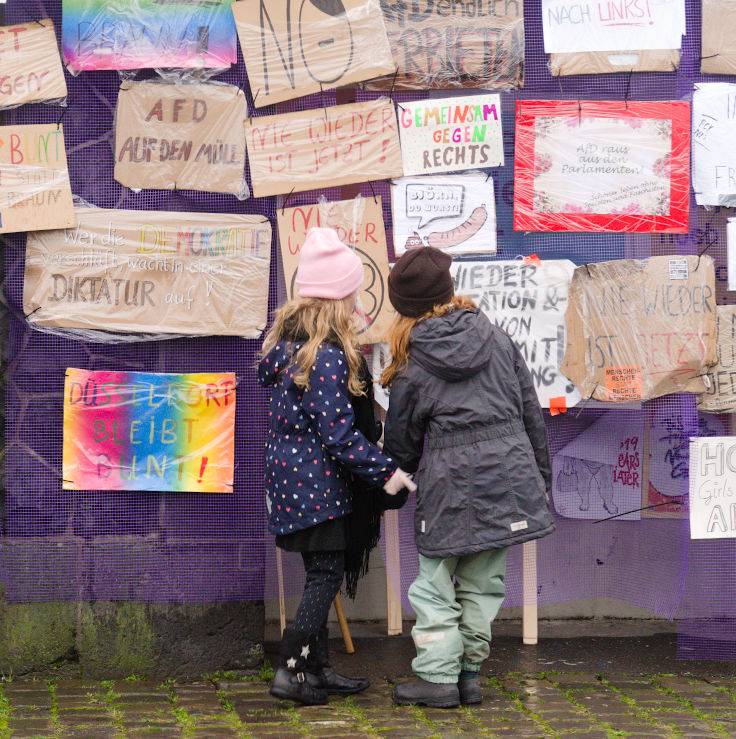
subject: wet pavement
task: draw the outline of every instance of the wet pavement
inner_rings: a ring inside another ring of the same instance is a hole
[[[243,738],[356,737],[571,737],[582,738],[635,737],[736,737],[736,663],[677,661],[675,633],[653,633],[636,637],[589,635],[543,638],[537,646],[522,646],[517,635],[499,635],[494,639],[492,655],[483,672],[484,700],[481,706],[448,710],[392,706],[390,696],[393,681],[409,678],[413,646],[409,637],[387,637],[367,634],[354,637],[356,653],[347,656],[340,640],[332,639],[333,664],[344,673],[368,675],[373,685],[365,692],[347,699],[332,697],[328,706],[300,707],[270,698],[265,674],[241,679],[228,673],[205,676],[198,683],[152,682],[131,678],[121,681],[91,681],[48,674],[34,678],[6,679],[0,683],[0,737],[239,737]],[[276,641],[266,644],[270,661],[275,661]]]

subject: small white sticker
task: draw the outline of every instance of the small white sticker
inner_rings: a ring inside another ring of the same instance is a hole
[[[425,533],[426,528],[425,524],[425,520],[422,520],[421,523],[420,527],[421,533]]]
[[[688,279],[689,275],[689,267],[687,259],[669,259],[669,278],[672,280]]]
[[[515,522],[510,524],[510,527],[513,532],[519,531],[528,528],[528,524],[526,520]]]

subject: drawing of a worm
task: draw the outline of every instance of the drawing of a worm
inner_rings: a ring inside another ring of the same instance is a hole
[[[488,218],[488,214],[484,204],[475,208],[468,218],[460,225],[446,232],[434,232],[428,235],[426,239],[428,245],[440,249],[447,249],[458,245],[468,240],[482,228]]]

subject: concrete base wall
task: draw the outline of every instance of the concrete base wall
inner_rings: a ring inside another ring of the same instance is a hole
[[[0,674],[23,675],[69,661],[78,663],[82,676],[97,679],[120,679],[133,675],[149,679],[179,678],[194,679],[218,670],[256,670],[263,661],[264,607],[263,602],[185,604],[149,604],[125,602],[66,602],[9,604],[0,596]]]

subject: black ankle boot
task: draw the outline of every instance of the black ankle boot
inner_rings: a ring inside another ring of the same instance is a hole
[[[407,682],[395,685],[392,696],[394,703],[401,705],[415,705],[442,708],[452,708],[458,706],[460,702],[460,697],[457,683],[442,684],[429,682],[418,677],[413,681]]]
[[[276,697],[297,702],[306,705],[319,705],[327,703],[327,694],[317,686],[311,684],[307,677],[306,668],[307,660],[316,647],[314,635],[286,628],[283,633],[280,648],[280,661],[269,692]]]
[[[346,695],[360,692],[371,686],[366,678],[351,678],[338,674],[329,663],[328,636],[328,630],[325,626],[318,632],[313,656],[311,653],[307,661],[307,679],[313,687],[318,688],[329,694],[335,694]]]

